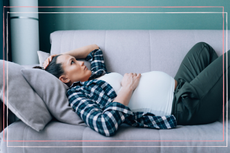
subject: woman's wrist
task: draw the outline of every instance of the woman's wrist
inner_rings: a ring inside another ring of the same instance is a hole
[[[132,88],[128,87],[122,87],[117,96],[114,100],[114,102],[118,102],[126,106],[128,106],[129,102],[133,92]]]
[[[133,92],[133,88],[129,86],[123,86],[122,85],[121,90],[128,92]]]
[[[78,48],[71,51],[66,52],[63,54],[67,54],[73,56],[77,59],[82,59],[86,58],[88,54],[92,51],[96,49],[99,49],[99,46],[95,44],[91,44],[93,45],[89,45]]]

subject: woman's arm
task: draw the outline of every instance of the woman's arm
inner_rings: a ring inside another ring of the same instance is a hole
[[[78,48],[71,51],[69,51],[62,54],[67,54],[73,56],[77,59],[82,59],[86,58],[88,54],[92,51],[96,49],[100,49],[98,48],[100,47],[95,44],[91,44],[93,45],[89,45]],[[44,61],[43,66],[43,68],[46,69],[46,68],[49,64],[52,61],[53,57],[57,56],[59,54],[55,54],[50,56]]]
[[[126,87],[122,87],[117,96],[113,101],[116,102],[118,102],[126,106],[128,106],[130,99],[132,95],[133,91],[132,89]]]
[[[91,99],[87,98],[81,91],[76,91],[69,89],[67,92],[67,96],[70,104],[73,109],[78,115],[90,128],[99,133],[105,136],[110,136],[114,135],[117,131],[120,125],[121,124],[125,121],[126,115],[130,112],[129,108],[121,104],[116,102],[112,102],[107,105],[106,105],[105,109],[102,110],[98,105],[98,104]]]
[[[78,48],[64,53],[62,54],[67,54],[73,56],[77,59],[82,59],[86,58],[88,54],[92,51],[96,49],[100,49],[99,48],[96,44],[91,44],[93,45],[89,45]]]

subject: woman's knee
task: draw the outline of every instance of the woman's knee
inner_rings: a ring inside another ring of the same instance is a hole
[[[203,49],[210,46],[210,45],[204,42],[199,42],[194,45],[193,46],[190,50],[189,52],[192,52],[193,54],[196,53],[194,54],[199,54]]]
[[[194,45],[195,46],[202,46],[200,47],[206,46],[204,45],[210,46],[208,43],[204,42],[199,42]]]
[[[201,52],[199,53],[200,55],[203,54],[206,56],[209,56],[211,61],[215,60],[218,56],[216,52],[208,43],[204,42],[198,42],[198,43],[194,45],[198,48],[199,48],[201,49],[197,49]]]
[[[203,50],[206,49],[208,51],[214,51],[214,50],[208,43],[204,42],[199,42],[195,44],[194,47],[199,48],[201,49],[199,50]]]

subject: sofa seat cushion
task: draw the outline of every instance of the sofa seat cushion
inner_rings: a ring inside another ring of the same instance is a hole
[[[128,149],[138,149],[141,153],[142,147],[145,147],[146,152],[151,152],[151,147],[158,147],[158,149],[163,149],[160,151],[165,153],[170,152],[171,148],[166,146],[174,146],[189,147],[189,148],[192,152],[196,152],[197,148],[198,150],[207,152],[207,149],[212,152],[216,150],[216,152],[221,150],[225,153],[227,148],[223,147],[213,147],[207,148],[202,146],[226,146],[226,138],[223,142],[223,123],[219,122],[215,122],[210,124],[203,125],[185,126],[179,126],[175,129],[169,130],[159,130],[143,128],[139,128],[131,127],[123,123],[115,136],[111,137],[107,137],[103,136],[92,130],[88,126],[72,125],[63,123],[55,121],[49,123],[43,131],[37,132],[33,130],[20,121],[18,121],[10,125],[5,131],[5,139],[8,138],[8,146],[28,146],[23,149],[29,152],[33,149],[35,149],[31,146],[42,147],[48,147],[53,149],[57,147],[60,149],[56,152],[60,152],[68,148],[68,151],[89,152],[89,150],[85,150],[86,148],[95,147],[100,147],[100,149],[94,151],[99,152],[103,149],[114,147],[122,148],[123,147],[131,147]],[[3,141],[3,131],[1,134],[2,139],[1,146],[6,146],[5,141]],[[180,150],[180,147],[174,147],[175,151]],[[117,150],[110,150],[110,153],[117,152]],[[225,127],[225,131],[224,136],[226,137],[226,124]],[[49,153],[49,150],[44,150],[45,152]],[[9,147],[8,151],[14,148]],[[228,140],[230,135],[228,133]],[[139,146],[141,148],[135,148]],[[196,146],[194,147],[190,147],[188,146]],[[7,148],[3,148],[3,150]],[[7,151],[4,153],[8,153]],[[23,132],[16,132],[21,131]]]

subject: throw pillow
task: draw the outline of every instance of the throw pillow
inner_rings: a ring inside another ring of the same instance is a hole
[[[41,98],[37,95],[27,82],[22,75],[20,70],[23,68],[22,66],[12,62],[0,60],[0,81],[0,93],[2,93],[0,98],[14,114],[26,124],[35,130],[38,131],[42,130],[45,126],[52,118],[45,104]],[[3,77],[3,73],[4,71],[4,75]],[[2,91],[4,90],[5,92]]]
[[[43,100],[46,104],[49,110],[54,117],[59,121],[66,123],[78,125],[82,124],[85,125],[83,121],[80,118],[72,109],[69,105],[68,100],[66,96],[66,91],[68,87],[68,86],[63,83],[57,78],[44,70],[38,69],[23,69],[21,71],[23,75],[28,82],[36,92]]]
[[[38,56],[39,60],[39,63],[41,67],[43,66],[43,62],[50,56],[50,53],[45,52],[41,51],[37,51]]]

